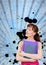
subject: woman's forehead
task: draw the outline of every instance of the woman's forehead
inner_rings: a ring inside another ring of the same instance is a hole
[[[32,29],[32,25],[31,27],[27,27],[27,29]]]

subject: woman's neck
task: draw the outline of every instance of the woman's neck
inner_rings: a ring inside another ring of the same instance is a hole
[[[29,37],[26,39],[33,41],[34,41],[34,37]]]

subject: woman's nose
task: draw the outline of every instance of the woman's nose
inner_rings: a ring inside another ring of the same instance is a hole
[[[28,33],[28,30],[26,30],[26,33]]]

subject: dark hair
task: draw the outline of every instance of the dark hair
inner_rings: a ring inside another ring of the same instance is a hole
[[[34,39],[37,41],[40,41],[41,42],[39,33],[37,32],[39,31],[38,26],[30,23],[30,24],[27,25],[27,27],[32,27],[32,30],[37,33],[34,35]]]

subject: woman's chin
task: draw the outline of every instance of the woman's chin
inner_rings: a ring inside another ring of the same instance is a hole
[[[27,34],[24,36],[29,36]]]

